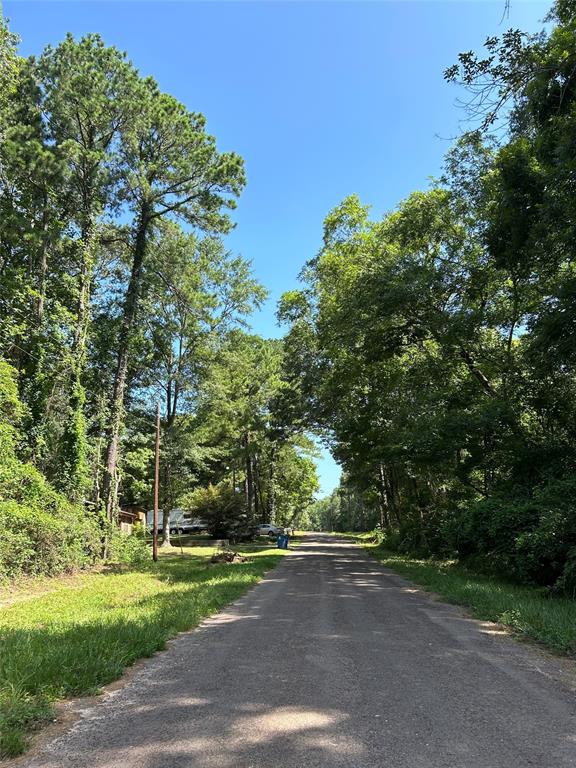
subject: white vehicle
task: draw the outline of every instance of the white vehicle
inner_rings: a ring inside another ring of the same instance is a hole
[[[192,518],[190,513],[180,508],[170,509],[169,526],[170,534],[194,533],[206,531],[209,525],[203,520],[199,518]],[[147,529],[152,533],[153,525],[153,510],[147,511]],[[163,533],[163,510],[158,510],[158,531]]]
[[[267,535],[271,537],[280,535],[284,533],[284,529],[278,526],[271,524],[261,524],[256,527],[256,535]]]
[[[179,528],[184,522],[184,511],[180,509],[171,509],[169,515],[169,527],[170,533],[177,533]],[[162,509],[158,509],[158,531],[163,533],[164,518],[164,514]],[[146,523],[148,531],[152,532],[153,526],[153,510],[149,510],[147,513],[147,519]]]
[[[153,530],[153,517],[154,513],[153,509],[146,512],[146,528],[151,534]],[[161,532],[163,531],[163,512],[160,508],[158,511],[158,531]]]

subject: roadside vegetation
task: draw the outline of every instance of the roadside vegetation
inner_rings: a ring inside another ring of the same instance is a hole
[[[239,551],[248,557],[247,562],[230,565],[213,565],[208,562],[214,551],[211,547],[185,547],[183,556],[174,552],[162,552],[157,565],[149,562],[136,566],[109,565],[96,572],[30,582],[26,588],[0,592],[0,756],[5,757],[20,754],[26,747],[31,732],[53,716],[53,702],[64,698],[97,693],[100,687],[120,677],[125,669],[138,659],[150,656],[165,646],[166,640],[181,631],[189,629],[241,595],[279,561],[284,552],[265,543],[244,545]]]
[[[163,545],[170,546],[169,514],[177,508],[208,517],[219,536],[248,536],[261,521],[293,526],[309,506],[318,487],[314,461],[315,445],[291,411],[291,390],[284,374],[284,344],[249,333],[246,320],[268,294],[253,274],[250,260],[227,250],[223,238],[234,227],[233,212],[245,184],[244,164],[236,152],[219,150],[202,114],[192,111],[138,72],[126,55],[91,33],[78,40],[71,36],[27,59],[18,55],[18,40],[0,19],[0,450],[6,459],[0,468],[0,580],[61,573],[112,558],[122,508],[150,510],[153,497],[156,404],[161,404],[159,502],[163,517]]]
[[[503,575],[521,585],[540,585],[572,599],[576,594],[576,267],[574,256],[576,189],[574,183],[576,119],[576,2],[559,0],[552,6],[547,29],[533,38],[515,29],[487,39],[482,53],[463,52],[444,77],[462,86],[469,127],[447,154],[442,174],[427,190],[415,191],[381,218],[356,196],[347,197],[326,216],[321,250],[303,269],[304,288],[284,294],[280,312],[289,328],[286,340],[293,381],[299,382],[308,421],[324,430],[345,473],[340,487],[310,512],[314,526],[330,530],[369,530],[379,524],[389,548],[409,557],[457,560],[472,569]]]

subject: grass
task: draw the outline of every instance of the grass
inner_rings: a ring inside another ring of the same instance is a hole
[[[437,594],[449,602],[467,607],[475,618],[498,623],[508,628],[518,637],[540,643],[557,653],[572,657],[576,656],[576,600],[550,595],[545,589],[533,586],[523,586],[468,570],[454,561],[421,560],[388,551],[370,542],[371,534],[349,534],[363,544],[367,551],[385,565],[427,590]]]
[[[164,647],[167,640],[178,632],[189,629],[244,593],[275,565],[284,552],[264,544],[242,545],[241,552],[250,556],[248,562],[234,565],[210,565],[208,561],[214,550],[207,547],[192,547],[160,553],[159,561],[140,567],[111,567],[100,572],[42,582],[17,591],[15,601],[0,610],[0,757],[12,757],[26,750],[30,733],[53,715],[53,702],[63,698],[97,693],[102,686],[120,677],[125,669],[138,659],[150,656]]]

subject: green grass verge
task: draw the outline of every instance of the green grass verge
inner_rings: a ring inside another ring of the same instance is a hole
[[[241,551],[251,558],[246,563],[230,565],[210,565],[208,561],[214,550],[206,547],[185,548],[183,557],[177,549],[161,553],[158,563],[136,568],[126,567],[79,575],[67,580],[42,581],[40,588],[46,594],[35,594],[35,586],[17,593],[16,601],[0,610],[0,757],[16,756],[26,749],[30,732],[52,716],[54,701],[68,697],[96,693],[100,687],[120,677],[125,669],[138,659],[150,656],[165,646],[166,640],[181,631],[189,629],[244,593],[277,563],[284,551],[257,544],[241,546]]]
[[[576,656],[576,600],[549,595],[544,589],[532,586],[522,586],[470,571],[453,561],[420,560],[388,551],[365,540],[371,536],[351,534],[373,556],[383,564],[427,590],[437,594],[449,602],[467,607],[475,618],[500,623],[521,638],[538,642],[563,655]]]

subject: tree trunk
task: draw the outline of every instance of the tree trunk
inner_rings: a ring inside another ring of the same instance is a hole
[[[470,372],[480,384],[485,393],[492,397],[497,397],[498,394],[485,375],[478,367],[469,351],[464,348],[460,348],[460,355],[466,364]]]
[[[172,546],[171,542],[170,521],[170,514],[173,504],[172,491],[170,482],[171,472],[171,468],[169,460],[165,460],[163,467],[164,484],[163,501],[163,529],[161,547],[168,548]],[[169,419],[164,432],[164,443],[169,445],[169,437],[171,424]]]
[[[378,486],[380,501],[379,507],[380,515],[380,526],[382,530],[388,529],[390,526],[390,522],[388,512],[388,502],[386,490],[386,486],[384,472],[384,468],[382,462],[379,465],[379,481]]]
[[[277,449],[276,444],[273,444],[271,449],[270,466],[270,487],[268,499],[268,513],[269,521],[274,525],[276,521],[276,467]]]
[[[92,489],[92,499],[98,506],[98,501],[101,497],[100,478],[100,466],[102,450],[102,437],[98,436],[96,443],[96,448],[94,458],[92,477],[93,488]]]
[[[92,278],[93,260],[92,250],[93,246],[93,223],[90,219],[83,228],[81,233],[82,251],[79,280],[79,290],[77,304],[76,322],[73,345],[74,358],[82,366],[89,320],[90,294]]]
[[[349,523],[348,526],[348,530],[354,531],[354,522],[355,524],[351,500],[350,488],[347,488],[347,503],[348,519]]]
[[[171,544],[170,523],[170,509],[168,504],[166,503],[163,510],[163,527],[162,540],[161,544],[162,548],[169,548],[173,545]]]
[[[254,496],[253,468],[252,463],[252,459],[250,453],[250,436],[249,432],[246,432],[244,438],[244,444],[246,452],[245,462],[246,468],[246,497],[247,513],[249,521],[252,522],[253,518]]]
[[[253,489],[254,516],[256,520],[266,521],[262,518],[259,516],[264,513],[264,509],[261,503],[260,477],[258,457],[256,456],[251,460],[252,467]]]
[[[397,503],[396,486],[393,466],[390,466],[389,471],[384,473],[384,477],[389,505],[390,510],[394,517],[396,524],[399,525],[401,521]]]
[[[82,380],[85,364],[86,341],[90,316],[90,295],[92,276],[92,254],[93,222],[89,217],[81,233],[81,258],[75,326],[71,352],[70,376],[66,385],[69,408],[69,414],[64,427],[59,446],[62,463],[67,467],[65,480],[68,496],[79,502],[89,489],[89,478],[86,463],[86,430],[84,414],[85,395]]]
[[[36,324],[39,329],[43,321],[45,296],[46,292],[46,280],[48,260],[49,245],[48,228],[47,194],[44,191],[43,200],[42,229],[42,241],[37,263],[37,288],[38,294],[36,304]]]
[[[131,275],[124,303],[122,327],[119,343],[117,368],[111,397],[109,423],[107,432],[108,443],[106,464],[103,481],[103,489],[106,519],[111,522],[116,521],[118,508],[118,489],[119,485],[118,468],[119,446],[120,434],[123,420],[124,402],[131,342],[137,313],[141,289],[143,268],[146,251],[148,229],[150,221],[148,207],[142,206],[134,244]]]

